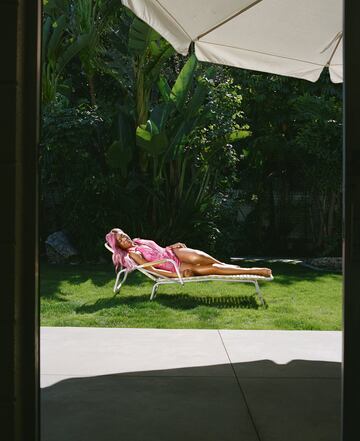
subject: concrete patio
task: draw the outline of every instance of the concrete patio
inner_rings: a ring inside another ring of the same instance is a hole
[[[169,330],[149,329],[78,328],[41,328],[42,441],[219,441],[340,441],[340,418],[341,332],[296,331]]]

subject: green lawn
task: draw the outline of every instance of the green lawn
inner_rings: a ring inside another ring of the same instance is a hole
[[[113,298],[114,272],[110,264],[102,265],[91,265],[87,264],[73,266],[41,264],[41,326],[138,327],[153,328],[252,329],[337,330],[341,330],[342,300],[342,275],[315,271],[299,265],[278,263],[256,262],[256,266],[267,266],[272,268],[275,280],[263,284],[261,288],[267,307],[261,307],[255,294],[254,285],[216,282],[192,283],[183,286],[160,286],[155,300],[150,303],[151,281],[138,272],[130,275],[120,294]],[[250,261],[242,265],[252,266]]]

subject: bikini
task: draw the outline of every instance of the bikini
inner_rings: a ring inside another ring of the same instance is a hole
[[[128,251],[135,251],[140,252],[144,259],[149,262],[157,260],[168,259],[173,260],[180,268],[180,261],[172,249],[168,247],[163,248],[153,241],[137,238],[132,240],[135,244],[135,246],[128,249]],[[171,272],[175,272],[175,266],[170,262],[166,262],[158,265],[154,265],[154,268],[162,269]]]

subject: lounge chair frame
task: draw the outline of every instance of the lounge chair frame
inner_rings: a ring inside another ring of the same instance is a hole
[[[265,302],[260,289],[259,281],[272,281],[274,276],[267,277],[249,274],[239,275],[220,275],[198,276],[182,278],[178,265],[171,259],[162,259],[150,262],[141,265],[137,265],[131,270],[122,267],[117,273],[113,290],[116,296],[120,291],[126,280],[129,273],[134,270],[138,270],[155,282],[152,288],[150,299],[151,301],[155,298],[160,285],[171,284],[177,283],[183,286],[187,283],[194,282],[219,281],[243,283],[253,283],[257,294],[262,305],[264,306]],[[176,272],[178,276],[177,278],[169,278],[165,276],[157,274],[146,268],[166,262],[171,262],[174,266]],[[112,254],[113,252],[112,248],[105,242],[105,246]]]

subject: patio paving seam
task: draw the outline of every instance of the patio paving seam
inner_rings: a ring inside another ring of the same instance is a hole
[[[107,375],[120,375],[127,378],[165,378],[165,375],[137,375],[130,372],[117,372],[102,374],[91,375],[89,374],[73,374],[66,372],[59,372],[61,373],[41,374],[43,376],[55,377],[60,376],[68,377],[67,376],[75,377],[88,378],[89,376],[96,377],[103,377]],[[167,375],[167,377],[176,378],[232,378],[227,375],[215,375],[217,376],[211,375]],[[255,377],[246,377],[250,379]],[[333,378],[329,378],[330,381]],[[258,377],[261,378],[263,377]]]
[[[339,377],[328,377],[320,376],[322,377],[313,376],[315,377],[305,376],[295,376],[297,377],[291,376],[241,376],[241,379],[252,380],[252,379],[257,380],[261,379],[268,380],[300,380],[334,380],[339,381]]]
[[[247,399],[243,389],[241,385],[232,362],[222,337],[220,330],[217,330],[227,356],[231,367],[233,371],[240,393],[245,405],[246,409],[254,430],[256,434],[258,441],[262,441],[258,430],[256,426],[255,421],[249,407]]]

